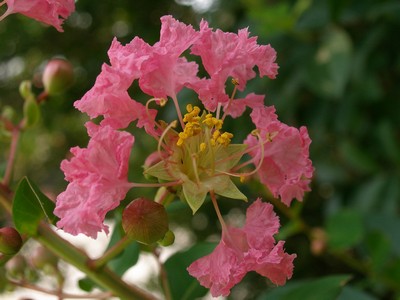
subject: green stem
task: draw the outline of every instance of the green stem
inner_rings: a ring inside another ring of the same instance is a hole
[[[76,267],[83,272],[90,278],[105,289],[111,291],[113,294],[121,299],[132,300],[132,299],[155,300],[156,298],[152,295],[144,291],[133,285],[129,285],[123,281],[114,273],[106,267],[100,269],[93,268],[86,254],[58,235],[45,223],[40,223],[38,230],[38,235],[34,238],[45,246],[51,251],[65,261]]]
[[[156,259],[159,266],[160,272],[159,276],[163,290],[164,290],[165,299],[168,300],[172,300],[172,296],[170,288],[168,281],[168,275],[163,263],[161,262],[159,253],[157,248],[155,249],[154,249],[153,253]]]
[[[125,236],[109,249],[103,254],[103,256],[98,259],[94,260],[91,262],[91,266],[96,269],[98,269],[104,266],[112,259],[121,253],[132,241],[132,240],[128,238],[129,237],[125,235]]]
[[[9,156],[7,163],[5,174],[3,178],[2,183],[6,186],[8,186],[11,181],[11,179],[17,148],[18,143],[20,135],[20,130],[18,127],[14,127],[12,131],[11,143],[10,147]]]

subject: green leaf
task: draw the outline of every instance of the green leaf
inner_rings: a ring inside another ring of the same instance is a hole
[[[340,250],[347,249],[354,246],[361,241],[364,235],[364,230],[363,221],[361,215],[357,211],[351,210],[345,210],[337,213],[329,217],[326,228],[327,232],[329,246],[334,250]]]
[[[350,77],[351,71],[351,64],[353,56],[352,42],[347,32],[339,27],[328,27],[324,35],[323,40],[316,54],[313,62],[308,66],[307,71],[306,82],[313,91],[323,97],[339,99],[343,97],[345,89]]]
[[[261,295],[257,300],[289,300],[296,299],[319,300],[336,300],[341,291],[343,287],[351,277],[350,275],[335,275],[333,276],[329,276],[318,279],[313,280],[297,281],[293,281],[289,282],[284,286],[275,288],[271,292],[267,292]]]
[[[340,295],[337,299],[338,300],[355,300],[353,299],[360,300],[377,300],[379,299],[362,291],[357,289],[350,286],[345,286],[342,291]]]
[[[55,224],[58,219],[53,213],[55,205],[48,197],[44,195],[36,185],[26,177],[24,177],[19,184],[15,193],[12,210],[14,223],[16,228],[20,233],[27,234],[32,236],[36,234],[39,223],[45,219],[48,223]]]
[[[98,287],[96,283],[88,277],[84,277],[78,281],[79,288],[84,291],[89,292],[90,292],[96,287]]]
[[[200,243],[195,245],[191,248],[183,252],[179,252],[173,255],[166,261],[164,265],[168,275],[168,280],[173,300],[190,300],[199,298],[205,295],[209,290],[203,287],[202,287],[194,277],[190,276],[186,269],[190,266],[189,265],[199,258],[209,254],[215,249],[217,243]]]
[[[376,231],[369,232],[366,238],[366,243],[371,262],[370,263],[371,267],[374,271],[376,273],[382,270],[385,265],[391,257],[391,244],[389,238],[383,233],[379,231],[375,230]]]

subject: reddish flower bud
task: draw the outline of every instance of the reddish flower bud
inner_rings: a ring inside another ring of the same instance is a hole
[[[42,79],[45,90],[48,95],[53,95],[61,93],[67,89],[71,84],[73,80],[73,69],[71,64],[67,60],[61,59],[51,59],[47,64],[44,70]]]
[[[42,269],[47,265],[54,266],[56,267],[58,262],[58,257],[56,256],[46,248],[40,245],[34,249],[31,255],[31,257],[30,261],[33,267],[37,268]]]
[[[10,227],[3,227],[5,228],[0,228],[0,252],[6,255],[13,255],[17,253],[19,251],[23,244],[22,239],[20,235],[14,228]]]
[[[123,212],[122,219],[122,225],[126,234],[131,238],[145,244],[151,244],[159,240],[163,239],[168,230],[168,217],[166,212],[164,206],[156,202],[142,198],[138,198],[130,203]]]

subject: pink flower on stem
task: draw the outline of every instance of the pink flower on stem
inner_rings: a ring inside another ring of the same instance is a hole
[[[0,6],[7,4],[7,9],[5,13],[0,17],[0,21],[2,20],[10,14],[19,13],[43,23],[50,25],[55,27],[58,31],[63,32],[63,30],[61,26],[64,20],[67,19],[72,12],[75,11],[75,0],[3,0],[0,4]]]
[[[188,272],[199,280],[200,284],[210,289],[211,293],[213,297],[222,296],[228,296],[232,287],[241,281],[248,271],[254,271],[270,279],[274,284],[281,285],[285,284],[286,280],[291,278],[293,271],[293,261],[296,256],[295,254],[290,255],[284,252],[283,246],[284,242],[281,241],[276,244],[273,236],[277,233],[280,226],[278,217],[274,214],[272,205],[268,203],[263,203],[259,198],[247,209],[246,222],[243,228],[231,228],[223,226],[222,238],[220,242],[212,253],[193,262],[188,268]]]
[[[257,165],[262,162],[258,172],[261,182],[266,185],[275,197],[281,197],[282,202],[289,206],[293,198],[302,201],[305,192],[310,190],[309,185],[314,169],[309,158],[309,146],[311,142],[306,128],[301,126],[300,130],[280,122],[277,118],[274,107],[265,107],[255,108],[250,115],[261,137],[266,137],[266,141],[263,148],[256,147],[259,142],[254,136],[249,135],[245,143],[256,150],[249,152],[254,158],[254,164]]]
[[[78,147],[71,148],[71,153],[75,156],[70,160],[64,160],[61,165],[61,169],[64,171],[66,180],[70,182],[66,190],[57,197],[56,203],[56,207],[54,212],[60,219],[57,226],[74,235],[83,233],[93,238],[97,238],[97,233],[101,231],[108,233],[108,227],[103,223],[106,213],[119,205],[120,201],[124,199],[127,192],[131,187],[127,179],[128,166],[131,149],[134,142],[134,137],[128,133],[117,131],[109,126],[98,126],[92,123],[87,123],[86,126],[91,137],[87,148],[82,149]]]
[[[231,177],[246,178],[258,173],[261,182],[267,186],[275,197],[279,197],[288,206],[294,197],[301,201],[307,190],[314,170],[309,157],[310,138],[305,127],[297,129],[279,121],[273,107],[264,106],[264,96],[251,93],[236,98],[236,91],[243,91],[248,81],[256,76],[255,67],[261,77],[275,78],[278,69],[275,50],[268,45],[258,45],[255,37],[249,37],[248,29],[242,29],[237,34],[211,30],[205,20],[201,22],[199,32],[167,15],[161,18],[160,41],[151,46],[136,36],[129,44],[122,45],[114,38],[108,53],[110,65],[105,64],[93,87],[79,100],[75,102],[75,107],[93,118],[102,117],[100,126],[89,123],[87,127],[91,139],[86,149],[72,148],[73,158],[62,163],[62,168],[69,183],[66,191],[59,195],[55,212],[61,219],[57,225],[72,234],[84,233],[95,238],[99,231],[109,231],[104,222],[106,213],[117,206],[131,187],[161,187],[156,200],[166,205],[176,193],[189,205],[194,213],[201,207],[209,194],[223,228],[221,242],[211,254],[196,261],[188,269],[189,273],[210,289],[213,296],[227,296],[232,288],[250,271],[255,271],[281,286],[292,276],[294,255],[285,254],[283,241],[275,242],[274,236],[279,230],[279,221],[270,204],[264,203],[259,199],[252,204],[247,211],[245,225],[241,228],[232,228],[225,225],[216,202],[216,196],[247,201],[246,197],[235,184]],[[149,150],[149,156],[144,163],[144,173],[147,178],[159,179],[157,183],[133,183],[126,180],[130,149],[133,143],[133,135],[116,130],[126,128],[134,121],[156,139],[157,147]],[[240,117],[248,107],[252,109],[251,118],[256,127],[243,144],[233,144],[234,134],[223,129],[226,116]],[[184,87],[195,91],[205,109],[191,103],[186,104],[186,113],[182,114],[177,95]],[[149,106],[163,107],[169,97],[173,100],[177,119],[168,121],[161,120],[155,109]],[[136,79],[141,90],[151,97],[144,105],[129,96],[128,90]],[[199,55],[209,78],[197,78],[198,63],[185,59],[182,54],[190,49],[193,55]],[[233,84],[233,91],[229,97],[226,91],[226,84],[229,79]],[[253,163],[256,167],[250,171],[243,168]],[[247,153],[251,156],[250,160],[245,160]],[[166,187],[173,187],[170,193]]]

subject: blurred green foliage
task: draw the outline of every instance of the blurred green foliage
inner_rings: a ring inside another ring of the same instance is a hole
[[[294,275],[288,286],[276,289],[255,273],[248,274],[242,283],[232,290],[231,299],[268,299],[270,289],[272,299],[286,299],[290,293],[303,296],[304,287],[325,292],[333,294],[340,299],[400,299],[400,40],[400,2],[395,0],[217,0],[210,10],[200,13],[171,1],[98,1],[78,0],[77,10],[65,24],[63,34],[22,16],[12,14],[0,23],[0,108],[12,107],[16,114],[22,114],[23,101],[18,94],[19,82],[33,77],[37,91],[41,90],[39,75],[46,61],[55,56],[61,56],[71,61],[75,69],[76,81],[68,92],[41,105],[42,122],[21,139],[15,179],[29,174],[47,193],[56,195],[66,187],[59,165],[71,146],[86,146],[88,138],[83,124],[88,118],[73,108],[73,102],[91,88],[102,64],[107,61],[107,51],[114,35],[123,43],[129,42],[136,34],[151,44],[158,40],[160,25],[159,18],[166,13],[197,28],[201,18],[207,19],[212,27],[232,31],[246,26],[261,44],[270,43],[278,52],[279,75],[276,80],[256,79],[248,84],[246,91],[266,94],[266,104],[275,106],[281,120],[292,126],[307,126],[312,140],[311,155],[316,170],[312,187],[303,204],[297,204],[289,211],[275,202],[283,226],[281,234],[286,241],[287,253],[297,253]],[[176,225],[190,228],[194,240],[202,241],[219,232],[212,205],[206,205],[193,218],[189,209],[179,204],[169,209],[170,220]],[[136,132],[137,137],[132,156],[131,178],[141,178],[141,167],[150,147],[147,137]],[[230,221],[241,217],[248,204],[223,200],[220,207]],[[240,188],[253,200],[258,196],[274,201],[262,186],[247,185]],[[0,171],[4,169],[8,145],[7,137],[0,134]],[[232,133],[247,126],[231,122]],[[167,263],[167,268],[179,262],[179,254]],[[133,87],[132,95],[136,100],[142,98]],[[129,196],[136,197],[135,190]]]

